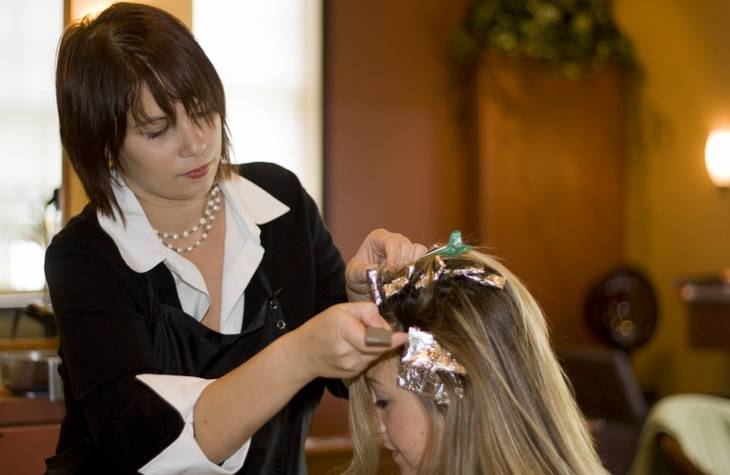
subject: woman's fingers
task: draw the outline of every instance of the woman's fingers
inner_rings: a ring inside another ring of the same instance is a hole
[[[376,231],[372,234],[373,238],[373,244],[381,247],[382,251],[377,252],[377,255],[382,256],[378,262],[372,262],[375,264],[384,263],[387,270],[396,270],[405,266],[425,254],[426,250],[425,246],[418,243],[414,243],[402,234],[389,232],[381,229]]]
[[[425,247],[418,243],[414,243],[405,236],[399,233],[393,233],[383,229],[376,229],[367,236],[361,245],[353,259],[360,261],[369,266],[380,264],[385,264],[387,268],[391,270],[411,262],[425,253]]]
[[[386,269],[393,271],[403,267],[422,256],[426,253],[426,249],[423,245],[411,242],[407,237],[397,233],[392,233],[383,229],[378,229],[371,232],[364,240],[357,252],[349,262],[346,271],[348,297],[351,301],[368,299],[367,269],[379,265],[384,265]]]
[[[368,327],[383,328],[390,330],[391,326],[380,316],[377,306],[370,302],[356,302],[342,305],[347,307],[348,311],[358,322],[352,322],[357,324],[350,325],[343,335],[348,342],[356,349],[361,352],[372,355],[374,354],[378,355],[384,352],[397,347],[403,344],[407,341],[407,335],[402,332],[395,332],[391,334],[390,340],[390,344],[386,346],[370,346],[366,344],[366,332]]]
[[[386,239],[384,239],[383,243],[386,251],[385,256],[385,265],[388,270],[395,270],[405,265],[412,260],[413,252],[413,245],[410,240],[399,234],[392,234]]]
[[[355,302],[353,303],[341,304],[340,306],[344,309],[351,315],[361,322],[365,326],[370,326],[390,328],[388,324],[380,315],[377,305],[371,302]]]
[[[419,243],[414,243],[413,250],[413,255],[412,260],[414,261],[424,256],[427,252],[427,248],[423,245]]]
[[[374,360],[385,352],[398,347],[407,341],[407,335],[401,332],[392,334],[389,346],[367,346],[365,339],[367,327],[390,328],[385,320],[379,315],[377,307],[369,301],[335,305],[314,317],[295,331],[293,336],[298,343],[294,345],[300,353],[294,356],[295,359],[306,363],[307,371],[312,376],[345,378],[357,376],[361,372]]]

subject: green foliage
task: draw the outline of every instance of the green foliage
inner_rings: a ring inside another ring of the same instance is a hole
[[[608,0],[473,0],[466,17],[454,36],[458,56],[463,60],[474,60],[483,49],[495,49],[510,56],[537,59],[563,67],[567,72],[576,71],[587,65],[617,64],[622,67],[632,68],[636,65],[630,42],[619,30],[612,17]]]

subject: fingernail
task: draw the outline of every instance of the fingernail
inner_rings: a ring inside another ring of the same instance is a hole
[[[392,332],[388,329],[384,328],[372,327],[367,327],[365,334],[365,342],[366,346],[391,346],[391,338]]]

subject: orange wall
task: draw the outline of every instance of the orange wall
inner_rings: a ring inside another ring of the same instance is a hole
[[[452,30],[462,15],[466,1],[411,0],[327,1],[326,23],[325,118],[325,206],[327,222],[346,259],[350,257],[368,232],[377,227],[385,227],[426,243],[447,239],[449,231],[460,227],[465,234],[476,232],[476,224],[473,215],[475,191],[461,188],[468,179],[468,164],[471,154],[464,131],[466,116],[456,95],[448,40]]]
[[[641,133],[642,146],[635,144],[627,170],[627,223],[624,239],[628,258],[647,269],[658,292],[661,320],[654,340],[644,349],[637,352],[634,361],[641,382],[657,388],[661,394],[692,391],[730,392],[730,353],[689,349],[686,337],[687,311],[679,300],[673,280],[691,274],[715,272],[730,265],[730,194],[713,188],[704,168],[703,148],[708,133],[713,127],[730,123],[730,56],[726,53],[730,40],[730,2],[722,0],[614,0],[615,13],[620,24],[632,40],[645,73],[645,80],[638,97],[637,109],[632,126]]]
[[[189,27],[192,27],[192,0],[137,0],[135,3],[149,4],[163,9],[173,14]],[[70,5],[70,18],[75,19],[87,14],[96,14],[100,12],[108,6],[115,2],[115,0],[67,0]]]

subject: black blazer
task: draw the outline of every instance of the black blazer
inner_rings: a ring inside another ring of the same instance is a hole
[[[291,211],[261,226],[261,241],[265,251],[263,261],[245,292],[245,318],[241,338],[213,332],[182,311],[171,273],[162,263],[147,273],[136,273],[127,266],[111,238],[100,228],[95,209],[89,206],[71,220],[53,240],[46,254],[46,278],[60,334],[61,375],[64,382],[67,412],[62,428],[56,456],[47,461],[48,473],[134,473],[178,437],[184,424],[178,412],[134,377],[142,373],[183,374],[209,378],[218,377],[242,363],[282,333],[294,329],[323,309],[346,300],[343,262],[313,202],[293,174],[274,164],[254,163],[239,166],[239,172],[289,207]],[[316,380],[301,390],[284,409],[254,435],[244,466],[238,473],[302,473],[304,469],[304,441],[312,415],[327,384],[335,395],[346,396],[346,390],[340,382]],[[168,316],[174,317],[164,331],[160,331],[160,322]],[[203,365],[194,364],[199,354],[210,354]]]

